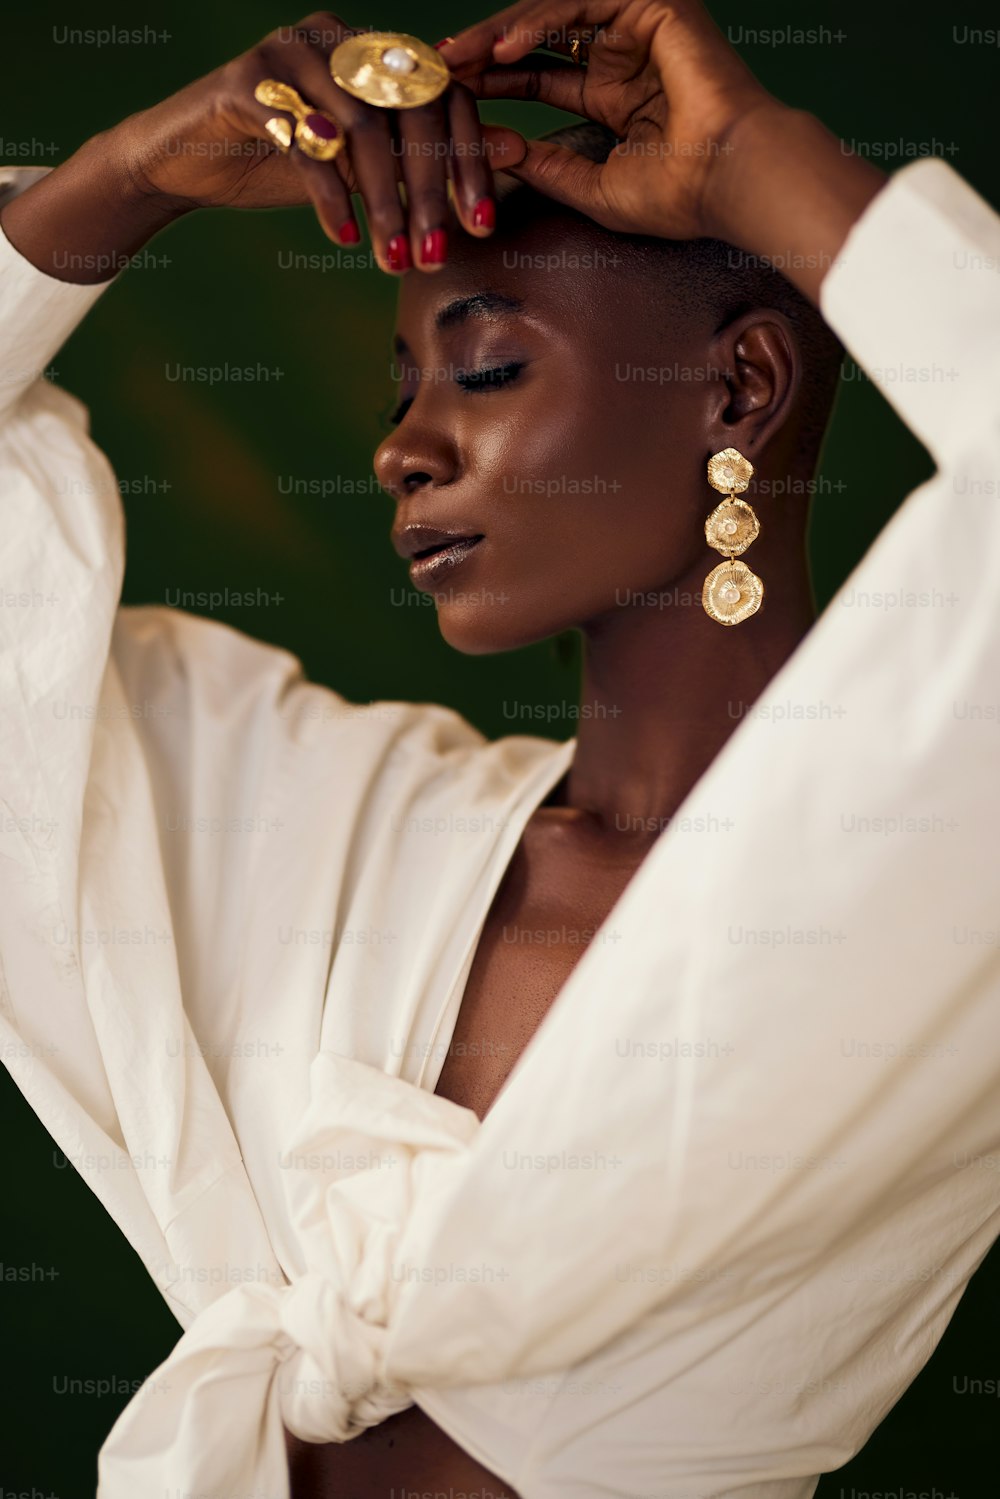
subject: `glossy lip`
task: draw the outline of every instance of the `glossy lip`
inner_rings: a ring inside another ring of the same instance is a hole
[[[410,560],[410,578],[415,582],[434,577],[451,570],[465,560],[484,538],[483,534],[467,531],[447,531],[412,523],[392,533],[393,546],[400,556]]]

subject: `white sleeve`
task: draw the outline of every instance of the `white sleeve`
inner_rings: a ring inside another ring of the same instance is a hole
[[[50,361],[111,282],[83,286],[61,281],[42,273],[16,250],[0,228],[0,313],[4,333],[2,363],[0,367],[0,415],[5,415],[45,373]],[[44,169],[25,170],[0,169],[0,207],[46,173]],[[76,404],[63,410],[67,419],[79,424]]]
[[[967,475],[983,448],[995,444],[998,418],[998,336],[1000,332],[1000,279],[997,272],[1000,231],[997,213],[944,162],[934,159],[914,164],[896,175],[855,225],[821,289],[821,310],[850,352],[934,458],[941,471]],[[964,512],[952,512],[956,525]]]
[[[50,278],[30,264],[0,232],[0,558],[0,948],[0,1056],[26,1099],[128,1237],[181,1322],[191,1321],[190,1298],[171,1275],[178,1240],[193,1229],[187,1210],[211,1189],[235,1237],[195,1248],[210,1265],[240,1242],[273,1263],[259,1213],[245,1189],[240,1153],[184,1010],[178,949],[147,756],[129,699],[126,666],[136,653],[121,648],[124,527],[119,491],[111,466],[91,439],[84,405],[43,376],[55,353],[110,283],[81,287]],[[141,1065],[138,1025],[122,996],[134,998],[136,1017],[151,1013],[178,1047],[148,1073]]]

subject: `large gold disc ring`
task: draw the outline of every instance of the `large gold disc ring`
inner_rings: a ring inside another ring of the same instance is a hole
[[[354,35],[340,44],[330,56],[329,65],[332,78],[345,91],[371,105],[384,108],[405,109],[426,105],[443,93],[451,79],[449,69],[436,50],[417,38],[406,34],[387,32],[368,32]]]

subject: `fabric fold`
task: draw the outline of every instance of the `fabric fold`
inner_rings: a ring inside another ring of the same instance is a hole
[[[166,1481],[182,1474],[186,1491],[215,1495],[256,1494],[282,1499],[289,1493],[284,1428],[308,1442],[343,1442],[412,1404],[410,1393],[386,1374],[386,1332],[407,1274],[396,1255],[410,1214],[434,1202],[434,1174],[466,1150],[480,1125],[472,1112],[357,1061],[323,1051],[312,1064],[309,1106],[282,1154],[289,1211],[305,1246],[310,1269],[289,1284],[240,1284],[205,1307],[122,1414],[100,1452],[98,1499],[160,1499]]]

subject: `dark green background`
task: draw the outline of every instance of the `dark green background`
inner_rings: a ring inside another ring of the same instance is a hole
[[[151,253],[170,262],[129,271],[56,361],[56,380],[87,399],[96,434],[123,478],[153,490],[126,499],[130,537],[126,602],[172,602],[180,590],[263,590],[281,603],[218,611],[217,618],[294,650],[314,677],[357,699],[396,697],[452,703],[491,735],[509,732],[500,704],[511,696],[539,703],[573,698],[574,654],[550,645],[495,659],[462,659],[440,643],[431,609],[388,606],[405,575],[387,545],[389,502],[363,485],[393,397],[387,382],[393,285],[369,269],[305,272],[279,269],[279,256],[329,249],[307,210],[252,216],[224,213],[190,217],[157,242]],[[1,1258],[7,1266],[37,1265],[54,1275],[25,1285],[0,1283],[6,1388],[0,1449],[0,1499],[21,1488],[64,1499],[93,1494],[94,1455],[125,1398],[69,1398],[52,1389],[61,1376],[139,1380],[166,1354],[179,1331],[129,1248],[73,1170],[58,1168],[52,1143],[4,1073],[0,1093],[0,1124],[5,1142]],[[952,27],[998,25],[1000,12],[988,4],[911,14],[901,5],[748,6],[720,0],[713,9],[722,26],[826,26],[847,36],[827,45],[742,48],[759,75],[781,98],[814,111],[847,139],[953,142],[950,160],[991,201],[1000,201],[992,108],[1000,72],[1000,49],[956,43]],[[295,17],[254,0],[237,6],[184,1],[167,9],[23,7],[4,22],[4,142],[40,141],[34,162],[55,164],[95,131],[165,95]],[[933,1490],[967,1499],[996,1492],[997,1404],[952,1393],[952,1378],[994,1376],[1000,1270],[996,1254],[972,1286],[929,1367],[858,1459],[819,1487],[821,1496],[869,1490]],[[823,466],[833,490],[816,501],[813,546],[818,596],[826,600],[905,493],[931,470],[929,462],[867,382],[844,383]],[[435,40],[489,11],[485,6],[384,3],[344,15],[351,24],[406,28]],[[277,364],[287,372],[279,384],[197,386],[163,380],[166,364]],[[92,47],[57,43],[62,27],[146,26],[171,34],[156,45]],[[361,493],[324,499],[280,496],[279,476],[321,480],[338,475],[359,482]],[[488,113],[535,134],[559,120],[545,109],[505,106]]]

